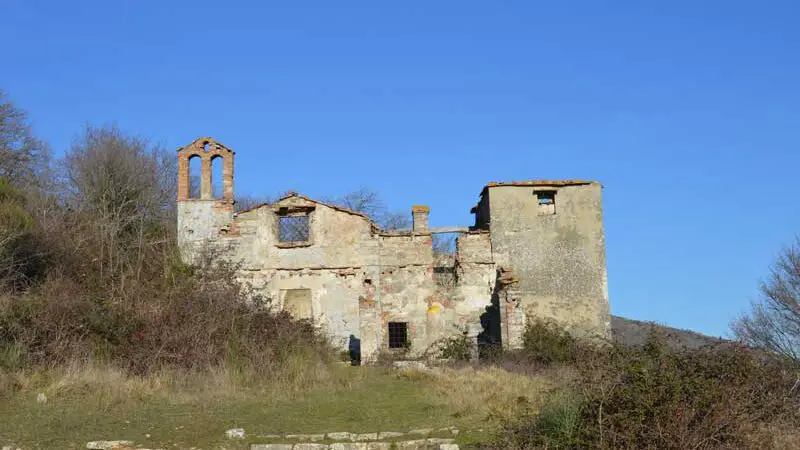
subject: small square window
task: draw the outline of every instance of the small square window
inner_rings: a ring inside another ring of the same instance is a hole
[[[539,205],[551,205],[555,203],[555,191],[540,191],[536,193]]]
[[[403,348],[407,347],[408,338],[407,327],[407,323],[403,322],[388,322],[389,342],[389,349],[396,349]]]
[[[535,191],[534,193],[537,198],[539,211],[539,215],[550,215],[555,214],[555,191]]]
[[[307,242],[309,239],[309,215],[302,215],[279,216],[279,241],[282,243],[290,243]]]

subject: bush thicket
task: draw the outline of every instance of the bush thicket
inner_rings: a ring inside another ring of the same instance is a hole
[[[327,343],[311,324],[270,308],[267,300],[254,296],[236,281],[234,266],[223,264],[204,264],[196,268],[184,265],[176,244],[175,215],[176,159],[174,155],[140,137],[130,136],[114,126],[87,127],[56,165],[61,170],[50,170],[42,144],[33,137],[25,115],[0,96],[0,155],[14,159],[14,164],[0,164],[0,370],[37,368],[93,361],[108,363],[140,375],[163,369],[204,370],[223,365],[260,372],[270,371],[299,354],[321,362],[331,353]]]
[[[531,359],[551,363],[568,362],[578,375],[557,388],[540,409],[522,408],[518,416],[505,424],[498,442],[500,446],[510,448],[688,449],[737,448],[777,448],[762,433],[769,427],[792,433],[800,421],[800,397],[792,390],[798,377],[788,362],[733,344],[721,344],[693,350],[675,350],[668,347],[662,338],[653,332],[645,346],[631,348],[613,344],[594,346],[583,345],[566,338],[563,331],[550,325],[535,323],[528,328],[525,351]]]

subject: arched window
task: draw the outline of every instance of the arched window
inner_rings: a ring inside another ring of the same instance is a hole
[[[201,157],[198,155],[189,156],[189,174],[188,178],[189,184],[189,194],[188,198],[193,199],[199,199],[201,196],[201,183],[202,161]]]
[[[223,172],[224,158],[221,156],[214,156],[211,160],[211,171],[212,193],[213,199],[222,199],[224,195],[223,187],[224,183],[223,176]]]

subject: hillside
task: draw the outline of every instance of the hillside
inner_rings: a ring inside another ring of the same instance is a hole
[[[664,336],[668,344],[674,348],[683,347],[685,348],[696,349],[706,345],[727,342],[725,339],[713,337],[689,330],[680,329],[658,324],[653,322],[648,322],[625,318],[612,315],[611,325],[613,338],[615,342],[628,346],[638,346],[644,344],[650,330],[655,330]]]

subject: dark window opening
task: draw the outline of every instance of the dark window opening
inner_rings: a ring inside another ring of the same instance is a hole
[[[541,191],[536,193],[539,205],[553,205],[555,202],[555,191]]]
[[[307,242],[309,239],[309,215],[294,215],[292,216],[283,216],[279,217],[279,241],[282,243],[288,243]]]
[[[539,211],[539,215],[552,215],[556,213],[555,204],[555,199],[556,191],[535,191],[534,193],[537,198]]]
[[[407,327],[407,323],[403,322],[388,322],[389,340],[389,348],[392,349],[406,348],[408,342]]]

